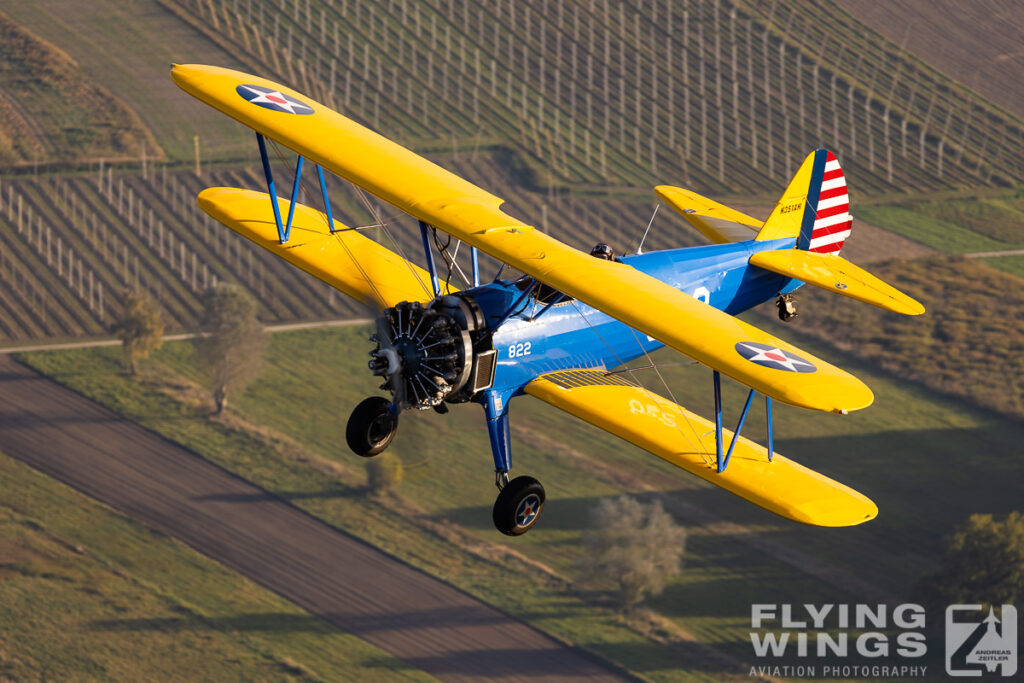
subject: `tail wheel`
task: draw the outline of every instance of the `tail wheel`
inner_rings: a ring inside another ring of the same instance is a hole
[[[531,529],[539,518],[545,502],[545,491],[540,482],[530,476],[521,476],[514,479],[504,486],[498,496],[493,509],[493,521],[497,529],[504,534],[511,536],[522,535]]]
[[[793,319],[798,316],[796,300],[793,294],[785,294],[779,296],[776,301],[779,318],[784,322],[789,322]]]
[[[398,419],[390,410],[391,402],[383,397],[371,397],[362,401],[353,411],[347,423],[346,440],[352,451],[363,457],[371,457],[384,451],[391,443],[397,431]]]

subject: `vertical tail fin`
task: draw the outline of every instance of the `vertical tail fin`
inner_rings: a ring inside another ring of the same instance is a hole
[[[838,254],[851,231],[852,218],[849,212],[849,199],[845,177],[837,159],[831,151],[819,149],[810,154],[805,160],[755,239],[768,240],[789,237],[797,237],[797,249],[819,253]]]

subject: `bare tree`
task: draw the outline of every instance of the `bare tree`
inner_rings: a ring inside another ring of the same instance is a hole
[[[145,294],[137,291],[130,291],[125,294],[122,314],[114,325],[113,332],[122,342],[129,373],[134,376],[137,371],[137,360],[149,357],[150,353],[161,347],[164,328],[164,323],[159,306]]]
[[[212,382],[213,395],[216,405],[216,414],[220,414],[227,405],[229,392],[239,392],[260,373],[267,342],[266,336],[256,316],[257,304],[240,286],[228,283],[221,283],[207,290],[203,297],[204,311],[201,322],[204,334],[194,339],[193,344],[197,360]]]
[[[613,500],[603,500],[591,510],[592,529],[583,536],[587,551],[579,565],[582,584],[615,586],[623,610],[630,611],[643,600],[646,594],[658,595],[663,589],[667,581],[681,570],[686,538],[685,532],[663,509],[659,500],[647,505],[629,497],[623,497]]]

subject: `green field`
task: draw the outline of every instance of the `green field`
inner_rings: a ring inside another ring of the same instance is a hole
[[[64,52],[24,29],[0,11],[0,152],[0,165],[10,167],[56,163],[62,165],[101,158],[136,158],[147,145],[151,159],[161,155],[150,132],[142,125],[134,111],[96,82],[90,81],[74,61]]]
[[[1019,190],[1002,196],[989,198],[976,198],[938,202],[923,202],[912,205],[917,213],[937,218],[947,223],[951,223],[1001,242],[1019,247],[1024,245],[1024,196]]]
[[[1017,255],[1015,256],[1005,256],[989,258],[984,261],[987,265],[1024,279],[1024,255]]]
[[[652,679],[671,678],[680,667],[717,677],[741,671],[749,658],[749,609],[752,602],[847,602],[907,599],[919,575],[935,568],[944,533],[972,512],[1004,513],[1018,506],[1024,465],[1018,458],[1024,427],[885,376],[864,363],[799,338],[798,343],[851,369],[876,391],[876,405],[845,418],[784,408],[777,410],[778,450],[870,495],[882,510],[877,520],[853,529],[817,529],[785,522],[530,399],[517,400],[513,409],[514,470],[535,475],[548,487],[549,503],[539,527],[521,539],[507,540],[492,530],[488,514],[493,500],[490,456],[480,408],[464,405],[445,415],[406,415],[392,449],[408,466],[399,498],[378,500],[338,494],[361,491],[366,476],[344,445],[344,424],[352,404],[374,390],[360,356],[365,330],[347,329],[274,335],[267,371],[235,405],[239,414],[222,423],[207,420],[208,402],[195,386],[188,344],[170,344],[160,352],[142,384],[124,379],[114,350],[30,354],[27,361],[63,382],[288,499],[304,509],[564,639],[582,645]],[[659,498],[689,531],[686,568],[661,597],[648,600],[646,607],[669,627],[671,648],[634,621],[625,626],[601,596],[572,587],[588,512],[597,499],[622,493]],[[710,379],[701,368],[671,366],[663,371],[680,402],[702,413],[710,413]],[[726,657],[724,665],[698,646],[679,649],[687,633]],[[725,397],[734,417],[742,392],[730,383]]]
[[[857,216],[869,223],[883,228],[946,253],[959,254],[988,251],[999,251],[1013,249],[1013,244],[999,241],[956,223],[928,215],[913,208],[901,206],[865,206],[855,210]]]
[[[203,160],[250,158],[245,151],[252,138],[246,129],[212,109],[181,95],[168,76],[170,63],[179,62],[215,63],[236,68],[241,65],[232,55],[195,33],[154,0],[91,0],[87,3],[70,0],[49,0],[45,2],[6,3],[4,10],[12,19],[63,50],[80,65],[81,72],[104,87],[129,106],[152,132],[163,153],[174,162],[190,162],[194,155],[194,136],[199,135]],[[140,150],[135,149],[131,158],[140,160]]]
[[[44,680],[106,680],[131,682],[149,680],[433,680],[367,643],[344,633],[185,546],[110,509],[0,453],[0,607],[0,679],[15,681]]]

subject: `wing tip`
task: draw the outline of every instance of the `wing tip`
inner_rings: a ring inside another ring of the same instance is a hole
[[[847,500],[839,501],[832,499],[819,501],[791,510],[789,517],[795,521],[813,526],[830,527],[847,527],[860,525],[876,518],[878,514],[878,507],[873,501],[856,491],[849,489]]]
[[[907,295],[905,304],[906,310],[900,311],[902,314],[915,316],[924,314],[926,310],[925,306],[915,299]]]
[[[816,386],[803,391],[793,389],[768,395],[796,407],[830,412],[843,415],[869,407],[874,401],[874,393],[864,382],[844,371],[845,376],[841,382],[833,382],[824,387]]]

